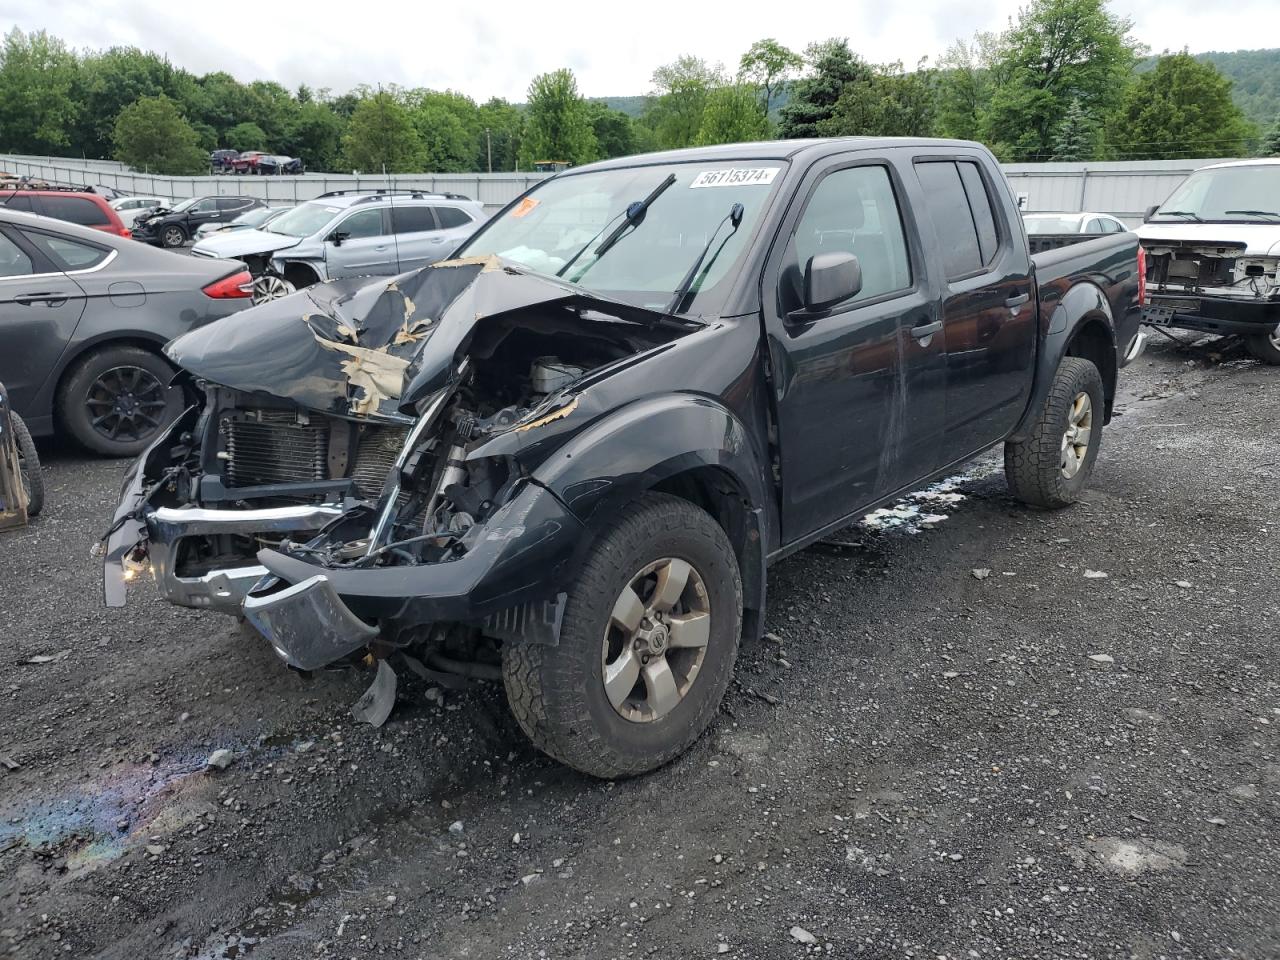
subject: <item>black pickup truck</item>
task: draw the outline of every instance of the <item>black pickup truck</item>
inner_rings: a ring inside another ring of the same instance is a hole
[[[899,139],[835,139],[722,146],[626,158],[574,169],[542,182],[491,220],[449,260],[398,277],[333,281],[235,315],[172,341],[166,353],[184,372],[190,407],[130,472],[106,546],[107,603],[124,603],[125,582],[148,568],[172,602],[243,615],[294,669],[363,662],[378,669],[358,714],[380,722],[394,699],[396,668],[503,679],[516,718],[539,748],[577,769],[606,778],[645,772],[677,756],[710,724],[730,679],[740,640],[762,632],[768,566],[1000,443],[1012,492],[1029,504],[1051,509],[1073,503],[1090,474],[1140,316],[1137,238],[1120,233],[1032,256],[1009,188],[989,151],[971,142]]]

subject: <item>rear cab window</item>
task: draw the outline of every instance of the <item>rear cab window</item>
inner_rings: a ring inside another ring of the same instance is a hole
[[[981,273],[994,262],[999,246],[999,236],[989,192],[976,162],[964,160],[920,160],[915,163],[916,173],[925,194],[926,202],[942,252],[946,278],[952,281]]]

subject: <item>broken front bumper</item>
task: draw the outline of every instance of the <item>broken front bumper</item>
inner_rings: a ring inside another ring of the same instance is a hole
[[[1143,322],[1155,327],[1175,327],[1223,335],[1232,334],[1248,337],[1273,332],[1280,323],[1280,300],[1251,299],[1215,296],[1181,295],[1157,292],[1148,295],[1148,302],[1143,311]]]
[[[489,635],[519,637],[527,641],[555,643],[564,602],[563,585],[570,577],[574,560],[585,541],[585,528],[552,492],[530,481],[482,526],[459,557],[438,563],[360,568],[329,568],[296,556],[272,550],[259,551],[258,559],[271,575],[252,590],[243,605],[244,614],[288,663],[301,669],[314,669],[356,652],[388,628],[400,629],[440,622],[482,623]]]
[[[186,413],[130,467],[106,545],[104,561],[104,590],[106,605],[116,607],[125,605],[127,584],[148,568],[164,596],[177,605],[239,614],[241,602],[254,583],[269,571],[252,561],[193,572],[178,569],[184,538],[232,534],[250,537],[296,535],[308,540],[316,531],[343,513],[341,506],[324,504],[245,510],[214,510],[195,507],[157,507],[149,502],[149,494],[168,462],[166,456],[187,419]]]

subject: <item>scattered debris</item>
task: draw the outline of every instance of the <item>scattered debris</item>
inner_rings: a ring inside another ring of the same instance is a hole
[[[56,662],[66,658],[71,654],[72,650],[70,647],[53,654],[41,654],[35,655],[24,660],[19,661],[19,665],[41,665]]]
[[[234,759],[232,751],[228,749],[219,749],[211,753],[207,759],[205,764],[206,768],[214,768],[223,770],[230,766]]]
[[[464,824],[460,819],[450,824],[448,828],[449,833],[455,836],[461,836],[464,832]]]
[[[984,580],[990,577],[991,571],[989,568],[976,568],[971,570],[971,575],[978,580]]]
[[[1111,655],[1105,654],[1093,654],[1088,656],[1090,660],[1098,663],[1109,664],[1114,663],[1114,659]]]
[[[789,934],[797,942],[807,945],[813,945],[818,942],[817,937],[807,930],[797,925],[790,928]]]
[[[1180,588],[1186,589],[1190,589],[1192,587],[1192,583],[1188,581],[1184,580],[1175,581],[1175,585]]]
[[[1110,575],[1104,571],[1088,569],[1086,568],[1084,572],[1084,577],[1087,579],[1107,579]]]
[[[6,755],[0,755],[0,765],[3,765],[8,771],[16,771],[20,769],[21,765],[10,757]]]
[[[358,721],[367,723],[375,727],[382,727],[395,704],[397,681],[395,672],[385,660],[379,660],[374,680],[370,686],[351,708],[352,715]]]
[[[1134,840],[1112,837],[1102,837],[1086,841],[1082,846],[1071,847],[1068,852],[1078,867],[1097,866],[1109,872],[1130,876],[1167,870],[1185,865],[1188,851],[1180,845],[1156,840]]]

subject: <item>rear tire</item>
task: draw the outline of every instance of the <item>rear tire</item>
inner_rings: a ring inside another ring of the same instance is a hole
[[[711,724],[731,677],[741,632],[742,586],[735,554],[725,534],[711,516],[686,500],[651,492],[632,504],[597,538],[568,594],[558,646],[511,642],[503,650],[503,676],[510,706],[521,727],[539,749],[576,770],[601,778],[629,777],[657,769],[685,751]],[[623,619],[642,625],[632,632],[620,625]]]
[[[143,451],[163,428],[170,424],[182,410],[181,391],[167,386],[175,371],[162,357],[138,347],[117,344],[92,352],[70,371],[59,390],[57,407],[60,421],[79,443],[93,452],[116,457],[133,456]]]
[[[1077,501],[1091,474],[1100,444],[1106,397],[1101,377],[1093,362],[1079,357],[1065,357],[1057,370],[1042,412],[1031,433],[1025,440],[1005,443],[1005,471],[1009,488],[1017,498],[1030,505],[1050,509],[1062,508]]]
[[[20,475],[27,497],[27,513],[29,517],[35,517],[41,512],[45,498],[45,487],[37,450],[27,427],[21,418],[15,413],[10,413],[18,451]]]
[[[1247,349],[1252,356],[1266,364],[1280,366],[1280,328],[1268,334],[1262,334],[1251,337],[1246,340]]]

